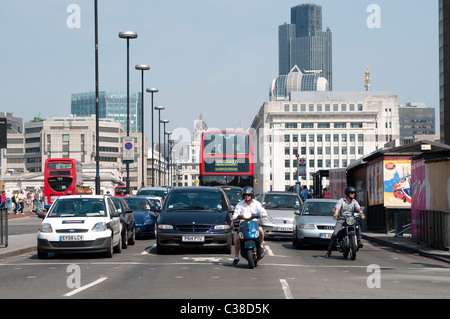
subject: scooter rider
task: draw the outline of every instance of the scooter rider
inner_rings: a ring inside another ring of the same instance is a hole
[[[267,215],[265,210],[262,206],[260,202],[254,199],[254,192],[252,187],[247,186],[242,189],[242,196],[243,200],[242,200],[235,206],[235,210],[232,219],[235,220],[246,211],[250,210],[252,214],[259,214],[261,218]],[[239,235],[240,234],[236,233],[235,242],[235,257],[233,261],[233,265],[235,265],[239,262],[240,242]],[[263,230],[261,226],[259,226],[260,239],[261,243],[261,247],[263,247],[264,239],[264,234]]]
[[[328,246],[328,250],[325,257],[329,257],[334,246],[336,241],[336,237],[338,233],[342,228],[343,224],[347,217],[353,216],[354,212],[359,212],[364,219],[363,212],[359,204],[355,199],[356,195],[356,191],[355,187],[351,186],[347,186],[345,189],[345,193],[346,197],[339,199],[336,205],[333,218],[337,220],[335,227]],[[360,227],[357,227],[357,239],[358,247],[363,247],[361,240],[361,234]]]

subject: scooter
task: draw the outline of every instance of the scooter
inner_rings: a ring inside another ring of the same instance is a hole
[[[251,270],[256,267],[259,260],[260,260],[264,257],[264,253],[261,250],[261,243],[259,235],[260,235],[258,222],[253,219],[255,218],[259,218],[259,214],[253,214],[248,211],[242,215],[238,218],[243,219],[239,226],[240,252],[242,257],[248,261],[248,265]]]
[[[348,217],[344,222],[341,229],[337,235],[336,240],[336,248],[342,253],[344,258],[348,258],[349,254],[352,261],[356,259],[356,252],[359,250],[357,240],[357,229],[361,226],[357,223],[357,219],[366,217],[363,214],[361,217],[359,213],[355,213],[352,217]]]

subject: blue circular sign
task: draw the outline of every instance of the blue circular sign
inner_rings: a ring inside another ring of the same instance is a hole
[[[125,149],[127,150],[131,150],[133,147],[133,143],[129,142],[126,142],[125,145]]]

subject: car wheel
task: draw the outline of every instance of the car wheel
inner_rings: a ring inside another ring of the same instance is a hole
[[[132,235],[128,240],[128,244],[130,245],[134,245],[135,243],[136,237],[135,228],[133,227],[132,231]]]
[[[114,253],[121,253],[122,249],[122,238],[123,237],[119,236],[119,241],[117,245],[112,249],[114,249]]]
[[[122,249],[127,249],[128,247],[128,232],[126,227],[123,228],[122,237]]]
[[[105,253],[105,257],[108,258],[112,258],[113,254],[113,240],[111,236],[110,241],[110,242],[108,247]]]
[[[46,259],[48,257],[48,253],[44,252],[43,252],[38,249],[38,259]]]

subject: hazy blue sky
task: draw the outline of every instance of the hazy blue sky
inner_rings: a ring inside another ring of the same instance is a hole
[[[100,90],[126,91],[126,41],[118,38],[118,32],[131,30],[138,33],[138,39],[130,41],[130,90],[140,91],[140,73],[133,68],[137,64],[149,64],[152,70],[145,72],[145,87],[157,87],[160,91],[155,96],[155,105],[165,106],[162,116],[170,121],[166,129],[185,128],[192,130],[195,120],[202,114],[208,126],[218,128],[248,128],[263,102],[268,100],[270,83],[278,74],[278,26],[290,20],[290,7],[307,2],[323,5],[323,29],[329,27],[333,33],[333,89],[337,91],[362,90],[364,83],[364,69],[370,65],[373,90],[387,90],[397,95],[401,104],[408,102],[423,102],[439,111],[439,57],[438,0],[326,0],[320,1],[266,0],[99,0],[99,54]],[[10,112],[28,122],[40,111],[42,118],[70,115],[70,98],[72,93],[95,91],[94,74],[94,0],[2,0],[0,4],[0,24],[2,31],[0,69],[0,111]],[[366,22],[374,12],[367,12],[369,4],[376,4],[380,10],[379,28],[369,28]],[[146,133],[150,133],[150,94],[145,94]],[[74,11],[66,12],[72,3],[79,7],[79,20],[72,20]],[[76,23],[79,28],[71,28],[67,21]]]

